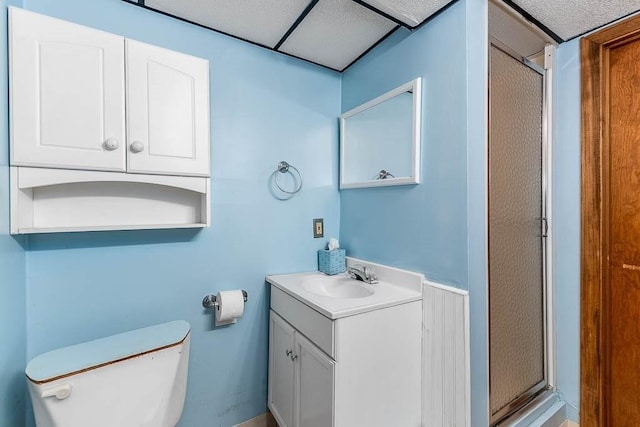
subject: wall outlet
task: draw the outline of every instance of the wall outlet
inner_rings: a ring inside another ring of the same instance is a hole
[[[323,220],[322,218],[318,218],[313,220],[313,234],[314,238],[322,238],[324,235],[324,231]]]

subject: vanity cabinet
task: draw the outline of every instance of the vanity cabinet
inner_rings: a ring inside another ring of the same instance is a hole
[[[351,427],[355,426],[382,427],[394,426],[419,427],[421,423],[421,322],[422,301],[413,301],[334,319],[327,317],[274,284],[279,276],[272,276],[270,326],[268,405],[280,427]]]
[[[335,362],[273,311],[270,313],[270,370],[272,379],[269,389],[269,405],[280,426],[285,427],[301,426],[310,427],[326,427],[333,426],[333,415]]]
[[[208,61],[97,30],[16,8],[10,8],[11,130],[11,165],[185,176],[209,176],[209,76]]]

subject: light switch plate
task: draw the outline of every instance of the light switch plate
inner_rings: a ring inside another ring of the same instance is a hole
[[[314,238],[321,238],[324,236],[324,232],[323,219],[321,218],[317,218],[313,220],[313,234]]]

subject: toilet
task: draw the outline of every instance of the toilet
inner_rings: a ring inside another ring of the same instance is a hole
[[[37,427],[175,427],[182,413],[186,391],[190,340],[190,326],[188,322],[179,320],[119,334],[63,348],[39,355],[30,361],[25,370]]]

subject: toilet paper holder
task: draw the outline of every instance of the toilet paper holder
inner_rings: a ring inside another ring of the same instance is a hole
[[[205,296],[202,301],[202,306],[206,309],[217,308],[219,304],[216,295],[211,294]],[[248,299],[248,295],[247,291],[243,290],[242,289],[243,299],[245,303],[246,303]]]

